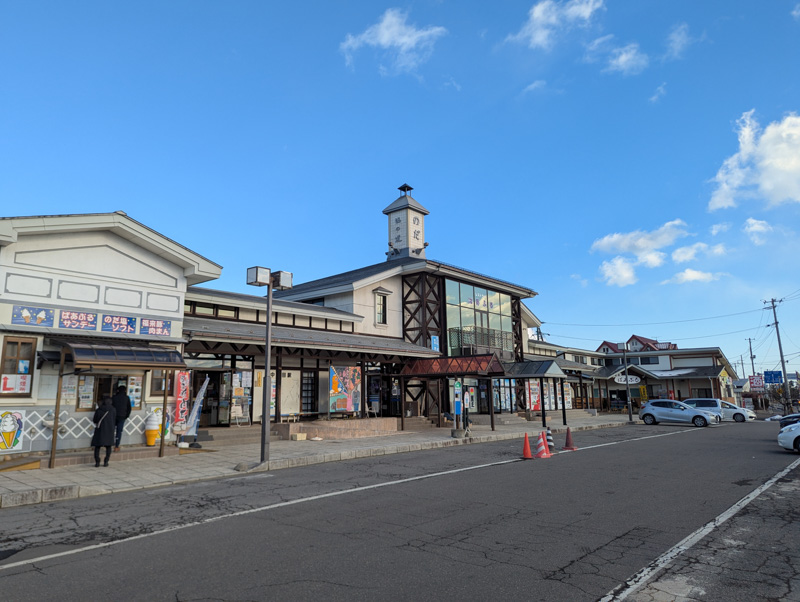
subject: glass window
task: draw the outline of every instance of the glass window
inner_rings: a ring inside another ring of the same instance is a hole
[[[383,325],[387,324],[387,318],[386,305],[387,299],[386,295],[377,294],[376,297],[375,307],[376,315],[376,323]]]
[[[497,292],[489,290],[487,295],[488,297],[488,310],[493,313],[500,313],[500,294]]]
[[[32,388],[31,384],[36,346],[36,338],[6,337],[4,341],[2,356],[2,375],[3,381],[2,394],[9,396],[21,396],[30,397]]]
[[[214,316],[214,306],[210,305],[197,303],[195,306],[195,313],[198,315],[205,315]]]
[[[217,316],[227,318],[237,318],[236,311],[236,307],[221,306],[217,306]]]
[[[486,289],[475,287],[474,291],[475,303],[475,310],[488,311],[488,297]]]
[[[510,316],[505,316],[505,315],[501,317],[501,330],[505,332],[512,332],[512,321]]]
[[[460,302],[459,285],[457,282],[450,280],[446,280],[446,303],[451,304],[458,305]]]
[[[511,297],[508,295],[500,293],[500,314],[505,315],[511,316]]]
[[[460,310],[458,306],[454,306],[448,305],[446,312],[447,325],[447,329],[460,328],[461,325],[460,320]]]
[[[499,314],[491,313],[489,315],[489,328],[496,330],[501,330],[502,328],[501,316]]]
[[[461,306],[463,307],[474,308],[474,291],[472,286],[466,284],[460,283],[460,292]]]
[[[167,393],[169,397],[172,395],[173,386],[172,382],[173,378],[166,379],[167,373],[174,376],[174,371],[154,370],[150,373],[150,395],[161,395],[163,398],[165,383],[166,380]]]
[[[473,309],[461,307],[461,324],[462,328],[464,328],[475,325],[475,313]]]

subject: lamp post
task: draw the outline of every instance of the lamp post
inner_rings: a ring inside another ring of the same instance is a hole
[[[291,288],[292,284],[292,273],[279,271],[271,272],[269,268],[255,266],[247,269],[247,284],[255,286],[267,286],[267,304],[265,348],[265,375],[263,385],[261,427],[261,451],[260,460],[262,464],[269,461],[269,430],[268,426],[271,420],[270,406],[268,401],[271,397],[272,387],[270,370],[271,366],[271,347],[272,331],[271,327],[272,299],[273,288],[280,290]]]
[[[627,406],[629,418],[629,422],[633,423],[632,404],[630,389],[630,384],[628,372],[627,356],[626,354],[627,348],[627,344],[628,343],[624,342],[617,345],[623,349],[623,358],[627,395]]]

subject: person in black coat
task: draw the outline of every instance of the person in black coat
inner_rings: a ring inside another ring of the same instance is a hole
[[[92,439],[91,444],[94,448],[95,467],[99,467],[100,463],[100,447],[105,447],[106,451],[104,463],[104,466],[108,466],[111,453],[115,438],[116,416],[116,411],[113,405],[110,396],[104,394],[101,404],[97,409],[92,420],[95,426],[95,430]]]
[[[122,436],[125,422],[130,416],[132,407],[130,398],[127,394],[126,386],[120,385],[116,390],[115,394],[111,400],[116,411],[116,432],[114,444],[115,446],[115,451],[119,451]]]

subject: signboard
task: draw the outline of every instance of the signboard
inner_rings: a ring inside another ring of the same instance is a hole
[[[431,335],[431,349],[434,351],[439,352],[440,350],[439,336],[435,335]]]
[[[626,377],[623,373],[622,375],[617,375],[614,379],[615,382],[621,384],[637,384],[641,381],[640,377],[631,375],[628,376],[626,382]]]
[[[639,389],[640,393],[641,403],[646,403],[649,399],[646,385],[640,385]]]
[[[760,375],[749,376],[750,387],[751,392],[763,392],[764,388],[764,380],[763,376],[759,374]]]
[[[541,410],[540,388],[539,381],[534,379],[528,379],[528,410],[538,411]]]
[[[142,318],[141,323],[140,334],[145,335],[170,336],[171,332],[171,321]]]
[[[767,384],[783,384],[783,376],[782,371],[764,371],[764,382]]]
[[[113,315],[107,314],[103,316],[101,328],[102,332],[127,333],[136,333],[136,318],[132,317]]]
[[[25,434],[25,422],[26,410],[9,410],[0,413],[0,453],[10,453],[23,451],[23,446]]]
[[[12,316],[11,323],[17,325],[31,325],[45,327],[54,327],[54,320],[55,310],[44,308],[28,306],[22,306],[14,305],[12,311]]]
[[[98,314],[86,312],[78,312],[62,310],[60,316],[58,327],[63,329],[78,330],[97,330],[97,318]]]
[[[5,394],[14,394],[19,393],[26,394],[30,393],[31,377],[29,374],[2,374],[0,377],[0,393]]]

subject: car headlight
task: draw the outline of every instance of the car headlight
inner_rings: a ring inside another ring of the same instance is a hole
[[[794,423],[796,424],[789,425],[779,430],[780,433],[789,432],[796,430],[800,427],[800,423]]]

